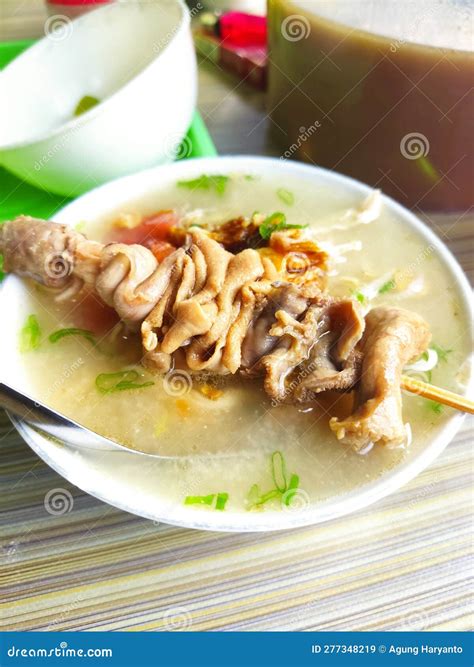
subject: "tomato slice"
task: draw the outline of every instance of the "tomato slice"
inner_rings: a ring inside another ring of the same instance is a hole
[[[179,220],[175,210],[163,210],[144,218],[137,226],[130,228],[124,228],[116,227],[111,230],[109,237],[111,241],[129,244],[139,244],[151,248],[156,241],[166,241],[172,227],[178,224]]]
[[[88,293],[85,297],[80,300],[72,315],[75,326],[91,331],[98,335],[103,335],[109,331],[119,322],[120,318],[113,308],[103,303],[99,297],[92,293]]]
[[[176,247],[170,243],[166,241],[156,240],[147,245],[159,263],[166,257],[176,250]]]

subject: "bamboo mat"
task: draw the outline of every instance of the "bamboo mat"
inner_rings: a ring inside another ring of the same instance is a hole
[[[112,508],[80,491],[53,472],[26,446],[0,410],[0,446],[2,533],[1,629],[9,630],[466,630],[472,628],[472,452],[474,419],[470,418],[443,454],[424,472],[399,491],[374,506],[329,523],[282,533],[256,534],[222,534],[193,531],[153,523]],[[262,96],[205,63],[200,63],[200,109],[221,153],[253,153],[276,154],[276,148],[269,143]],[[474,213],[430,216],[426,220],[449,246],[471,278],[474,267]],[[4,1],[0,30],[3,40],[37,36],[42,32],[43,10],[40,0]],[[45,494],[57,487],[70,490],[74,505],[68,514],[52,517],[44,508]]]

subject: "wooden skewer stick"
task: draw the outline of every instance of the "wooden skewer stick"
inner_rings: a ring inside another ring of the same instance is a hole
[[[402,375],[401,382],[401,387],[409,392],[417,394],[423,397],[454,408],[467,413],[474,414],[474,402],[467,398],[445,389],[440,388],[417,379]]]

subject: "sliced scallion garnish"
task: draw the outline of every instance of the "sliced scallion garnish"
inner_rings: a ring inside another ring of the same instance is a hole
[[[140,383],[136,382],[140,376],[138,372],[134,370],[129,370],[112,373],[102,373],[97,376],[95,382],[96,386],[100,393],[106,394],[121,391],[135,389],[139,389],[154,385],[154,381],[148,381]]]
[[[225,492],[220,492],[216,494],[211,494],[203,496],[187,496],[184,501],[184,505],[205,505],[211,507],[214,505],[214,509],[218,511],[222,511],[224,510],[229,497],[229,494]]]
[[[275,487],[265,493],[261,493],[258,484],[253,484],[247,495],[246,502],[248,511],[255,508],[261,508],[264,504],[273,499],[280,499],[281,504],[289,506],[299,487],[299,476],[293,472],[288,483],[287,478],[287,472],[286,463],[283,454],[278,450],[271,455],[271,473]]]
[[[206,496],[186,496],[184,503],[186,505],[192,505],[201,504],[211,506],[215,498],[215,494],[211,494]]]
[[[431,400],[430,399],[428,404],[430,409],[431,410],[436,414],[441,414],[443,410],[443,405],[440,403]]]
[[[39,347],[41,340],[41,329],[36,314],[32,314],[27,317],[26,321],[20,332],[19,348],[21,353],[25,353],[36,349]]]
[[[100,100],[92,95],[86,95],[81,98],[76,107],[73,115],[76,117],[84,113],[92,108],[98,104],[99,104]]]
[[[291,229],[301,229],[307,227],[307,225],[300,225],[287,223],[285,214],[281,212],[275,212],[269,216],[260,224],[259,229],[260,236],[264,239],[269,239],[274,232]]]
[[[225,492],[221,492],[217,494],[216,500],[215,509],[219,511],[223,511],[228,500],[229,496],[229,494]]]
[[[296,492],[299,486],[299,476],[296,474],[292,474],[285,493],[283,499],[285,505],[290,506],[292,498],[296,495]]]
[[[210,175],[204,174],[194,179],[178,181],[177,183],[178,187],[183,187],[192,190],[202,189],[203,190],[209,190],[214,189],[218,195],[223,195],[226,189],[229,180],[229,176],[223,175]]]
[[[431,347],[431,348],[435,350],[438,356],[438,360],[442,362],[446,362],[449,354],[454,350],[444,348],[432,342]]]
[[[387,293],[391,291],[395,288],[395,282],[393,278],[386,282],[380,287],[378,292],[379,294],[383,294]]]
[[[96,344],[96,341],[94,333],[88,330],[84,329],[71,327],[72,328],[68,328],[60,329],[50,334],[48,338],[51,343],[55,343],[65,337],[72,336],[81,336],[85,338],[94,345]]]
[[[277,191],[277,195],[282,202],[290,206],[294,204],[295,199],[294,194],[290,191],[284,188],[279,188]]]
[[[287,490],[286,467],[284,457],[280,451],[276,451],[272,454],[271,461],[271,467],[272,477],[276,488],[279,492],[283,493]]]

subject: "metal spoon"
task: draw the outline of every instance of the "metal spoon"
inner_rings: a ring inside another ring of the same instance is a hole
[[[130,454],[139,454],[156,458],[175,458],[144,452],[129,448],[105,437],[100,435],[38,401],[0,381],[0,407],[24,420],[30,425],[44,434],[53,436],[66,444],[81,448],[105,451],[115,451],[126,452]]]

